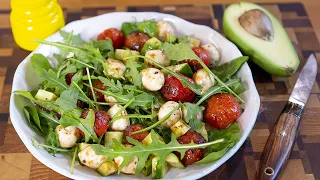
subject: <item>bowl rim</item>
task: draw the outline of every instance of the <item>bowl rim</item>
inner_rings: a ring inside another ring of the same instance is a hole
[[[26,66],[30,57],[40,49],[43,45],[39,45],[36,49],[29,54],[17,67],[16,71],[15,71],[12,85],[12,89],[10,99],[10,115],[11,121],[17,133],[24,144],[31,154],[42,163],[51,169],[58,173],[70,178],[75,179],[86,179],[82,177],[75,174],[72,174],[68,171],[51,162],[47,159],[43,157],[42,153],[36,149],[38,148],[33,146],[30,139],[25,136],[22,132],[22,127],[18,124],[22,119],[18,117],[16,113],[12,113],[16,110],[14,99],[14,94],[16,83],[14,83],[18,77],[17,70],[22,68]],[[211,163],[211,165],[205,168],[201,172],[177,179],[197,179],[202,177],[214,171],[233,156],[239,149],[243,144],[248,137],[256,121],[260,105],[260,98],[257,90],[253,80],[252,72],[247,63],[245,63],[241,68],[246,68],[247,72],[250,76],[248,80],[248,87],[252,88],[253,93],[252,95],[255,100],[254,112],[252,112],[251,118],[255,118],[253,122],[246,131],[242,132],[242,136],[238,142],[223,156],[220,159],[224,158],[224,161],[218,161]],[[227,41],[233,45],[239,52],[242,55],[238,48],[231,42],[223,36],[218,32],[208,26],[196,24],[185,20],[179,17],[170,14],[155,12],[112,12],[80,20],[72,21],[62,28],[62,30],[80,21],[89,21],[96,18],[103,16],[107,16],[111,14],[116,14],[121,15],[126,14],[130,14],[134,17],[143,14],[147,15],[160,16],[164,16],[168,18],[177,19],[189,25],[196,26],[206,29],[206,31],[210,31],[223,37]],[[51,37],[56,36],[59,32],[59,31],[49,36],[46,40],[50,40]]]

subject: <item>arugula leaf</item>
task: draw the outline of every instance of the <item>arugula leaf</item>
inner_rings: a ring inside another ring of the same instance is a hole
[[[73,32],[67,32],[63,30],[60,30],[60,34],[66,41],[69,37],[71,33],[71,38],[68,44],[81,47],[84,43],[85,45],[85,43],[82,39],[80,35],[81,34],[73,35]]]
[[[225,81],[236,73],[240,68],[249,58],[248,56],[242,56],[216,67],[213,67],[211,70],[212,72],[220,78],[220,80],[224,82]]]
[[[128,108],[133,109],[137,108],[135,107],[151,108],[154,100],[154,96],[151,95],[145,92],[142,93],[138,95],[135,95],[133,91],[129,91],[129,93],[128,94],[124,94],[117,92],[118,93],[114,93],[108,90],[102,90],[95,88],[94,89],[95,91],[100,92],[105,95],[114,97],[117,101],[118,102],[122,104],[127,104],[131,99],[135,98],[135,101],[128,106]],[[85,84],[85,85],[89,86],[86,84]]]
[[[232,85],[230,87],[235,93],[240,94],[246,91],[246,88],[245,88],[243,83],[241,83],[240,78],[234,78],[239,80],[239,82]]]
[[[138,25],[138,29],[143,32],[147,34],[152,37],[156,36],[157,30],[157,24],[155,20],[144,20],[146,21],[139,22]]]
[[[45,138],[45,143],[47,146],[59,148],[60,147],[59,142],[57,135],[55,131],[55,127],[50,127],[49,130],[49,132]],[[57,154],[57,149],[47,148],[45,149],[54,156],[55,156],[56,152]]]
[[[92,40],[88,43],[91,44],[92,44],[93,47],[98,48],[100,52],[103,57],[109,57],[114,58],[114,49],[112,44],[112,40],[110,39],[106,39],[108,40]]]
[[[60,124],[59,120],[56,115],[56,113],[50,112],[48,112],[42,109],[38,109],[38,113],[39,117],[45,118],[46,120],[55,124]]]
[[[51,66],[47,58],[41,54],[33,54],[31,58],[31,64],[33,68],[38,76],[40,75],[39,70],[42,69],[46,70],[47,72],[50,68],[51,70]]]
[[[91,138],[94,142],[98,142],[98,140],[97,136],[94,131],[94,127],[95,115],[93,110],[91,109],[90,109],[85,119],[79,118],[77,111],[74,111],[70,113],[67,113],[63,114],[59,122],[63,127],[74,126],[80,129],[84,132],[85,136],[85,142],[88,142]]]
[[[223,90],[225,90],[225,87],[218,85],[216,85],[212,87],[207,91],[205,93],[201,98],[196,104],[196,105],[200,105],[201,104],[207,99],[213,95],[215,94],[222,93]],[[231,87],[231,86],[239,83],[240,79],[232,79],[228,81],[225,84],[226,86]]]
[[[178,43],[185,43],[189,44],[190,42],[190,38],[191,40],[190,36],[181,36],[183,37],[178,37]]]
[[[77,104],[79,93],[78,89],[75,87],[69,87],[69,88],[63,91],[60,96],[55,102],[55,104],[59,105],[61,107],[65,108],[65,109],[70,111],[74,110],[77,106]]]
[[[183,104],[183,108],[187,113],[185,117],[184,118],[184,119],[188,124],[191,119],[197,119],[197,114],[205,109],[203,108],[205,107],[202,107],[192,103],[187,102]]]
[[[128,22],[124,22],[123,24],[122,22],[121,30],[124,34],[124,36],[127,36],[133,32],[139,31],[138,30],[138,25],[137,27],[136,23]]]
[[[168,144],[164,144],[158,139],[154,130],[151,130],[152,143],[148,146],[143,145],[142,143],[129,137],[127,137],[128,142],[134,145],[133,147],[126,147],[117,140],[113,139],[114,145],[110,148],[95,144],[91,146],[97,155],[104,155],[108,157],[107,161],[110,161],[119,156],[123,157],[124,160],[118,169],[118,174],[122,168],[127,165],[129,161],[135,157],[139,157],[138,163],[136,169],[136,174],[140,173],[143,168],[148,157],[152,154],[160,157],[159,164],[161,166],[163,166],[165,162],[165,158],[174,151],[180,152],[182,158],[188,149],[199,148],[203,148],[219,143],[224,142],[224,139],[221,139],[214,141],[202,144],[197,144],[193,143],[187,144],[179,144],[174,134],[171,135],[171,140]]]
[[[188,102],[183,104],[184,106],[183,105],[184,112],[186,111],[187,113],[184,119],[188,124],[190,126],[191,130],[193,130],[203,135],[207,141],[207,134],[204,129],[205,123],[204,123],[198,119],[198,113],[204,110],[204,107],[195,104],[189,103]]]
[[[240,128],[238,124],[234,123],[225,129],[221,130],[212,130],[208,132],[208,135],[209,141],[214,141],[219,139],[223,137],[225,141],[221,143],[208,146],[207,151],[204,158],[201,160],[195,163],[196,164],[201,164],[210,163],[215,161],[220,158],[232,147],[240,140]]]
[[[80,34],[76,35],[73,35],[73,31],[69,32],[68,32],[61,30],[60,29],[60,34],[64,39],[66,45],[70,45],[69,44],[76,46],[82,46],[83,43],[84,45],[84,41],[81,39]],[[57,46],[60,52],[59,54],[55,54],[53,55],[58,62],[58,64],[61,64],[66,58],[71,51],[68,49],[61,47]]]
[[[59,75],[57,72],[57,77],[66,77],[64,76],[70,73],[74,73],[77,72],[77,66],[75,64],[71,64],[70,61],[66,61],[66,63],[63,69],[61,69]],[[62,65],[61,67],[63,67]]]
[[[123,90],[121,82],[118,80],[117,79],[116,83],[114,79],[103,78],[105,77],[99,76],[98,79],[106,86],[107,86],[109,91],[114,92],[122,92]]]
[[[180,61],[188,59],[199,59],[199,58],[193,51],[190,47],[190,45],[186,43],[180,43],[176,44],[166,43],[167,42],[163,43],[161,49],[163,50],[167,57],[169,59],[177,61]]]
[[[39,72],[39,76],[42,81],[45,81],[44,87],[46,88],[44,89],[53,89],[55,90],[55,94],[59,94],[66,89],[67,89],[67,84],[66,86],[65,78],[63,77],[57,78],[57,74],[51,69],[50,68],[47,72],[45,69],[39,69],[38,72]]]
[[[125,77],[129,79],[129,81],[130,81],[136,86],[140,88],[141,88],[142,84],[142,82],[141,77],[142,79],[140,72],[138,70],[142,65],[134,60],[132,59],[128,59],[126,64],[126,68],[128,69],[125,75]]]
[[[29,124],[36,133],[40,135],[44,135],[44,132],[42,131],[40,119],[37,112],[36,108],[33,106],[25,106],[23,110],[26,118]]]
[[[34,102],[43,108],[47,109],[45,110],[49,110],[52,111],[50,110],[60,113],[62,113],[62,108],[61,110],[58,106],[51,102],[41,101],[34,98],[30,92],[26,91],[15,91],[15,93],[28,99]]]

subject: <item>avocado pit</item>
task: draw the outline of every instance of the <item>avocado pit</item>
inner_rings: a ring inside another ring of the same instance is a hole
[[[274,32],[272,22],[268,15],[264,12],[261,10],[257,9],[253,9],[248,11],[247,11],[240,16],[238,20],[241,25],[246,31],[255,36],[261,39],[268,41],[272,41],[274,38]]]

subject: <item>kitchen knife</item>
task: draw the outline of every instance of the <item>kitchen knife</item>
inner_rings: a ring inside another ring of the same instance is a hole
[[[308,59],[301,72],[298,78],[288,102],[282,112],[267,141],[261,158],[259,169],[257,173],[256,180],[272,180],[277,178],[286,165],[295,142],[296,135],[303,110],[312,89],[318,71],[317,62],[315,57],[312,53]]]

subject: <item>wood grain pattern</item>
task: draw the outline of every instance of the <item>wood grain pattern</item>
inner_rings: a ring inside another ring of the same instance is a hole
[[[291,78],[282,78],[271,76],[250,61],[249,63],[255,83],[261,98],[261,105],[256,123],[252,132],[239,151],[215,171],[200,179],[203,180],[241,180],[254,179],[265,143],[274,125],[287,101],[300,70]],[[0,0],[0,24],[0,44],[0,153],[6,156],[20,159],[24,165],[30,164],[28,173],[17,173],[14,166],[0,162],[0,169],[5,169],[9,172],[15,172],[13,177],[1,177],[3,171],[0,171],[0,179],[68,179],[47,167],[34,158],[21,158],[21,154],[25,156],[32,156],[26,148],[16,133],[9,118],[9,101],[13,77],[16,67],[29,53],[18,48],[13,39],[8,19],[10,11],[10,0]],[[229,2],[238,2],[238,0],[187,0],[183,1],[177,0],[159,0],[147,1],[137,0],[133,1],[129,0],[58,0],[64,9],[65,17],[68,22],[97,15],[103,13],[118,11],[156,11],[178,15],[182,18],[212,27],[222,33],[222,20],[223,12]],[[286,168],[279,180],[301,180],[305,179],[320,180],[320,110],[320,73],[318,73],[317,80],[302,117],[296,142]],[[255,0],[276,14],[284,25],[295,47],[301,62],[300,68],[304,65],[306,59],[311,53],[315,53],[320,64],[319,40],[320,36],[320,4],[319,0],[302,0],[303,4],[289,0]]]
[[[257,177],[256,180],[273,180],[277,178],[280,174],[282,170],[286,167],[290,154],[293,148],[299,125],[300,121],[300,117],[304,108],[294,103],[288,103],[285,108],[283,112],[280,116],[269,137],[266,143],[261,159]]]

